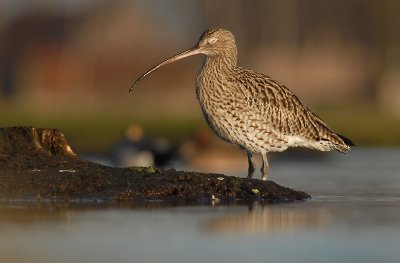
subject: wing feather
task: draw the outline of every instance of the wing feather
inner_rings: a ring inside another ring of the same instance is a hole
[[[240,85],[238,87],[243,94],[245,101],[248,102],[247,107],[250,107],[249,111],[254,110],[265,114],[265,124],[271,127],[275,132],[286,135],[294,136],[298,136],[311,141],[329,141],[338,151],[345,151],[348,147],[339,136],[328,127],[324,121],[320,118],[295,95],[284,85],[274,80],[266,75],[242,68],[238,68],[233,80]]]

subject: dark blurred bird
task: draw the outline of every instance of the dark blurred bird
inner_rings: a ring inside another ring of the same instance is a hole
[[[109,158],[111,161],[113,166],[120,166],[124,167],[131,166],[153,166],[162,167],[166,165],[175,158],[176,148],[171,145],[166,139],[150,137],[144,135],[144,132],[141,126],[133,124],[126,129],[124,136],[115,144],[111,148],[108,153]]]
[[[261,169],[262,175],[262,180],[267,180],[269,167],[267,156],[268,152],[281,152],[290,147],[302,147],[324,151],[336,150],[342,153],[347,152],[353,144],[349,139],[332,131],[319,117],[285,86],[266,75],[237,66],[237,48],[233,34],[226,29],[211,29],[204,32],[195,46],[158,64],[144,74],[131,86],[130,91],[144,78],[152,72],[162,66],[192,55],[201,54],[206,55],[203,65],[197,77],[196,84],[196,94],[206,120],[213,131],[222,139],[237,145],[241,148],[246,150],[248,159],[248,177],[252,178],[256,166],[252,153],[258,153],[262,154],[263,164]]]

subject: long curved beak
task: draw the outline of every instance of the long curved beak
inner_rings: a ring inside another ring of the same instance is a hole
[[[184,58],[187,57],[192,56],[197,54],[201,54],[201,48],[196,45],[197,46],[192,47],[192,48],[182,52],[162,62],[152,68],[145,73],[134,82],[130,88],[129,91],[130,92],[134,89],[137,84],[148,75],[157,69],[163,66],[174,62]]]

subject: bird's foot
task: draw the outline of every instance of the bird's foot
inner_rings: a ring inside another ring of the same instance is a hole
[[[264,176],[264,174],[261,178],[262,181],[268,181],[268,176]]]

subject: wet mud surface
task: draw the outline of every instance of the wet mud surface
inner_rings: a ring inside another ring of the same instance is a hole
[[[209,204],[214,202],[229,203],[259,201],[268,203],[304,200],[311,198],[308,194],[281,186],[271,181],[265,182],[261,180],[233,177],[217,174],[207,174],[149,167],[136,167],[118,168],[106,166],[84,160],[75,155],[61,132],[56,129],[26,127],[0,128],[0,199],[4,202],[17,200],[39,202],[49,201],[53,202],[68,203],[80,201],[91,202],[132,203],[142,203],[156,201],[178,204]]]

